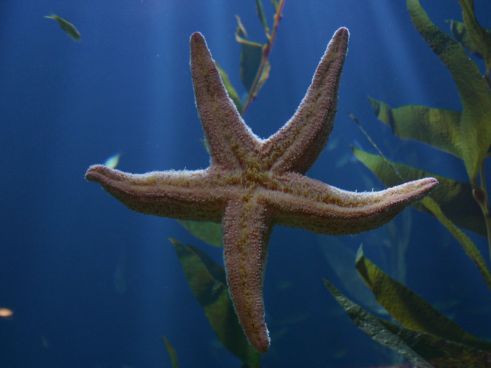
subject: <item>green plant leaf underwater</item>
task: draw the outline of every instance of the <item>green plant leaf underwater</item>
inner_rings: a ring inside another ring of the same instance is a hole
[[[258,368],[259,364],[260,356],[248,342],[237,319],[234,308],[227,289],[225,278],[225,273],[222,267],[207,255],[199,249],[189,245],[185,245],[171,238],[172,245],[173,245],[189,285],[193,294],[203,309],[208,320],[212,328],[223,345],[228,350],[236,356],[250,368]]]
[[[356,267],[377,299],[392,316],[402,324],[401,326],[372,315],[343,295],[328,281],[324,281],[324,285],[353,321],[359,328],[377,342],[392,349],[417,367],[452,368],[470,367],[475,368],[487,368],[491,362],[491,343],[470,335],[453,322],[437,311],[429,304],[406,287],[391,278],[364,256],[361,250],[357,256]]]
[[[163,339],[164,344],[170,360],[171,364],[171,368],[179,368],[178,359],[177,353],[174,348],[170,341],[169,341],[167,337],[164,336]]]
[[[199,239],[211,246],[218,247],[223,247],[222,238],[222,233],[221,224],[219,223],[203,221],[179,220],[178,222],[189,232],[194,236]]]
[[[75,25],[70,22],[66,19],[59,16],[55,14],[52,14],[44,17],[47,19],[51,19],[57,22],[60,28],[69,36],[75,41],[79,41],[81,37],[81,35],[77,28],[76,29]]]
[[[447,67],[457,87],[463,107],[458,124],[458,135],[449,137],[449,145],[454,145],[453,150],[464,162],[470,181],[474,182],[491,145],[491,89],[476,65],[467,55],[462,45],[442,31],[432,22],[418,0],[407,0],[407,6],[414,25],[434,52]],[[470,38],[475,37],[471,34],[476,29],[468,29]],[[470,4],[466,1],[461,1],[461,4]],[[457,143],[452,142],[452,138],[457,139]]]

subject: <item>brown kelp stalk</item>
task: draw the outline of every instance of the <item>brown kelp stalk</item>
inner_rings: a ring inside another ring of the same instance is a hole
[[[264,27],[267,41],[262,47],[262,54],[260,63],[251,87],[248,92],[247,98],[242,107],[241,111],[242,116],[246,112],[250,105],[255,99],[257,97],[258,93],[264,82],[269,76],[269,68],[270,70],[269,58],[276,36],[279,24],[282,18],[282,13],[286,0],[279,0],[279,2],[275,4],[275,11],[271,32],[267,26]]]

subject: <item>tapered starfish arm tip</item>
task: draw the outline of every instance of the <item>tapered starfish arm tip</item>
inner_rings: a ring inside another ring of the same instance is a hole
[[[391,191],[398,192],[402,194],[403,200],[411,201],[419,199],[425,195],[437,185],[439,184],[438,178],[430,177],[426,177],[419,179],[415,180],[398,185],[398,186],[387,189],[387,191]]]
[[[117,189],[123,190],[123,187],[131,187],[131,177],[136,175],[123,172],[109,167],[101,164],[97,164],[95,165],[91,165],[86,172],[85,175],[86,180],[98,183],[106,190]]]
[[[131,174],[102,165],[93,165],[88,170],[85,176],[87,180],[97,182],[108,192],[129,208],[142,213],[188,220],[195,220],[220,221],[228,198],[226,188],[218,189],[215,176],[209,174],[209,170],[179,171],[159,171],[142,174]],[[201,203],[198,209],[196,203]]]
[[[236,169],[242,166],[246,155],[253,155],[253,152],[258,150],[259,140],[246,125],[232,100],[229,97],[224,86],[215,63],[208,48],[204,37],[199,33],[194,33],[191,37],[190,43],[191,63],[191,70],[196,103],[207,142],[209,147],[212,165],[227,169]]]
[[[227,282],[238,318],[250,343],[260,352],[266,352],[271,344],[265,320],[265,312],[263,298],[263,280],[267,251],[267,245],[272,223],[267,207],[253,199],[249,201],[240,199],[229,202],[225,211],[222,223],[223,229],[224,261],[227,272]]]
[[[329,43],[316,69],[311,83],[305,95],[296,111],[289,121],[273,135],[267,139],[261,150],[264,162],[271,166],[272,171],[279,173],[291,171],[305,173],[317,158],[325,145],[328,137],[332,130],[336,109],[338,87],[348,47],[349,35],[347,28],[342,27],[336,31]]]
[[[96,165],[91,165],[87,170],[85,174],[85,178],[89,181],[94,181],[98,182],[97,178],[98,179],[101,173],[101,171],[104,171],[104,165],[94,164]]]
[[[274,224],[294,226],[329,234],[348,234],[372,229],[386,223],[407,205],[428,193],[438,182],[433,178],[426,178],[406,183],[378,192],[353,192],[342,190],[303,175],[318,157],[332,129],[336,107],[339,82],[348,46],[349,32],[344,26],[336,31],[320,61],[308,90],[294,115],[281,129],[266,140],[259,139],[245,123],[227,93],[203,35],[194,32],[190,38],[191,70],[197,109],[210,150],[211,162],[207,169],[191,171],[160,171],[138,174],[127,173],[101,165],[90,166],[85,176],[87,180],[96,182],[131,209],[148,214],[177,218],[222,222],[225,266],[228,287],[239,321],[248,340],[260,352],[266,352],[270,345],[263,299],[263,279],[267,253],[268,238]]]

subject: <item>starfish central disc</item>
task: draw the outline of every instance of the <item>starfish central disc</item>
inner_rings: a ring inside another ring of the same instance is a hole
[[[144,174],[129,174],[100,165],[90,166],[85,178],[99,183],[110,193],[130,208],[147,214],[193,220],[221,221],[223,230],[224,261],[229,291],[240,323],[250,343],[260,352],[266,352],[271,344],[266,324],[263,297],[263,282],[268,240],[273,225],[278,224],[297,227],[328,234],[347,234],[373,229],[386,223],[407,205],[428,193],[438,182],[433,178],[426,178],[410,182],[378,192],[348,192],[310,178],[304,175],[319,155],[332,129],[336,106],[338,86],[348,44],[349,32],[345,27],[336,31],[318,65],[306,94],[292,118],[272,136],[265,140],[259,138],[247,127],[227,93],[203,36],[196,32],[190,37],[191,69],[197,108],[210,150],[211,161],[208,169],[191,171],[163,171]]]

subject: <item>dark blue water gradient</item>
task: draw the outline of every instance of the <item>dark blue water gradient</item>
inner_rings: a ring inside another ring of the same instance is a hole
[[[189,290],[176,257],[166,238],[173,237],[199,246],[220,261],[220,250],[209,248],[183,231],[173,220],[144,216],[130,211],[82,177],[87,167],[118,152],[122,154],[121,169],[138,172],[160,169],[205,168],[209,160],[201,142],[202,134],[195,108],[188,64],[188,39],[193,30],[203,32],[214,55],[238,87],[238,45],[234,42],[235,14],[239,14],[253,37],[262,37],[252,1],[147,0],[84,2],[18,0],[0,2],[0,226],[0,306],[7,306],[16,312],[12,320],[0,320],[0,367],[169,367],[160,336],[167,335],[176,347],[182,367],[239,367],[239,362],[219,346],[200,309]],[[350,159],[352,145],[371,148],[347,115],[354,112],[389,156],[465,181],[465,171],[460,161],[413,142],[400,142],[373,117],[366,96],[372,96],[395,105],[414,103],[459,109],[459,100],[451,77],[412,26],[403,1],[314,0],[288,1],[273,53],[271,78],[245,117],[252,129],[263,138],[277,130],[293,113],[335,28],[349,26],[352,37],[342,81],[336,124],[328,146],[308,175],[350,190],[367,190],[383,188],[363,166]],[[326,276],[341,284],[322,256],[322,245],[335,240],[304,231],[277,227],[272,235],[265,289],[266,303],[273,341],[271,352],[264,357],[264,367],[363,367],[391,362],[390,353],[374,344],[352,324],[322,287],[321,278]],[[406,260],[407,284],[476,334],[490,337],[489,295],[477,272],[454,241],[432,217],[410,209],[414,225]],[[354,250],[362,241],[369,256],[394,272],[380,248],[385,229],[371,233],[335,239]],[[460,17],[457,1],[422,1],[437,24],[446,28],[445,19]],[[75,43],[43,16],[55,12],[75,23],[83,36],[81,42]],[[480,14],[491,14],[491,5],[487,0],[475,1]],[[476,236],[475,241],[485,251],[484,239]],[[482,18],[483,25],[490,27],[489,20]]]

